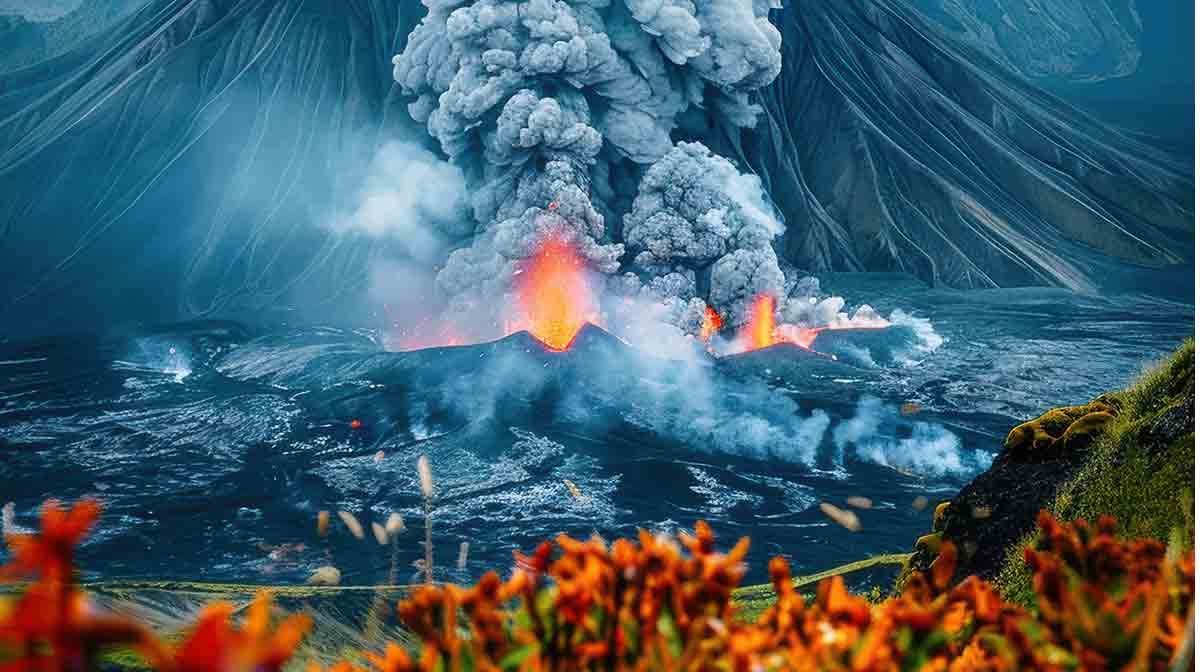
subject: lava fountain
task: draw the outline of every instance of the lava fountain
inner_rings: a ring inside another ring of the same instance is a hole
[[[776,309],[776,298],[767,294],[761,294],[756,297],[750,309],[749,319],[743,327],[739,340],[745,350],[756,350],[782,343],[790,343],[805,349],[810,349],[818,334],[823,328],[804,327],[792,324],[777,324],[775,315]]]
[[[768,347],[778,342],[776,338],[776,321],[775,316],[776,302],[773,296],[763,294],[756,297],[752,305],[750,319],[745,325],[742,340],[746,342],[747,349],[759,349]]]
[[[549,236],[541,242],[533,255],[519,263],[515,285],[520,306],[525,318],[517,321],[549,349],[557,351],[568,350],[578,331],[588,322],[597,320],[597,301],[589,281],[587,264],[573,244],[557,236]]]

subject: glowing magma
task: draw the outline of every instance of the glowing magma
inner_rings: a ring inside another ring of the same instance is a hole
[[[549,348],[555,350],[566,350],[584,324],[595,319],[597,302],[589,282],[587,265],[573,244],[552,235],[543,240],[533,255],[520,263],[516,286],[520,307],[524,312],[522,326]]]
[[[763,294],[756,297],[752,305],[750,319],[743,328],[742,340],[746,342],[747,349],[759,349],[768,347],[778,342],[776,339],[775,298],[770,295]]]
[[[776,302],[773,296],[767,294],[757,295],[752,305],[749,319],[742,329],[740,340],[745,350],[752,350],[764,348],[780,343],[790,343],[806,349],[810,348],[821,328],[812,328],[789,324],[777,325],[775,316]]]
[[[715,334],[719,333],[723,325],[723,321],[720,315],[710,306],[706,306],[701,328],[700,337],[701,341],[708,342]]]

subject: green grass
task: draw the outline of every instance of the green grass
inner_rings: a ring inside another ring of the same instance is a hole
[[[378,648],[379,641],[408,641],[411,635],[400,628],[378,622],[376,608],[382,604],[385,611],[408,593],[410,586],[275,586],[174,581],[109,581],[83,584],[84,590],[106,608],[136,616],[170,641],[184,636],[184,626],[192,621],[203,605],[218,601],[230,602],[239,610],[247,605],[257,592],[268,589],[282,612],[304,612],[313,616],[315,627],[289,669],[301,669],[309,661],[328,663],[338,659],[358,659],[362,650]],[[793,578],[796,588],[810,587],[825,579],[885,565],[902,565],[912,557],[910,553],[875,556],[809,575]],[[741,619],[753,620],[775,601],[774,589],[769,583],[736,589],[734,601]],[[139,655],[127,650],[117,649],[107,653],[103,660],[108,669],[130,671],[148,669]],[[20,590],[20,585],[8,585],[7,590]]]
[[[814,585],[825,579],[847,574],[883,565],[904,565],[911,557],[913,553],[903,553],[874,556],[817,573],[793,578],[793,584],[797,589]],[[772,584],[760,584],[736,589],[733,594],[733,600],[739,612],[739,617],[747,621],[754,620],[775,602],[775,592]]]
[[[378,650],[382,641],[411,642],[412,635],[397,624],[393,616],[396,603],[410,593],[411,585],[334,586],[229,584],[182,581],[106,581],[82,584],[85,590],[102,608],[134,617],[169,642],[181,641],[203,607],[219,600],[232,604],[236,612],[245,608],[259,591],[270,591],[278,613],[308,613],[313,619],[314,627],[287,670],[302,670],[308,662],[317,661],[327,665],[342,659],[358,661],[363,650]],[[105,669],[129,671],[148,669],[139,655],[128,650],[114,649],[104,655]]]
[[[1162,445],[1148,439],[1148,433],[1165,415],[1194,400],[1190,393],[1195,383],[1194,341],[1189,339],[1174,354],[1145,373],[1127,389],[1115,395],[1121,403],[1121,409],[1097,439],[1085,464],[1076,476],[1061,487],[1049,509],[1061,520],[1085,519],[1093,521],[1105,514],[1116,517],[1119,535],[1125,538],[1150,537],[1168,543],[1174,534],[1187,548],[1194,548],[1194,481],[1195,433],[1191,430]],[[1022,548],[1034,542],[1034,533],[1030,533],[1008,550],[1006,562],[996,582],[998,588],[1007,599],[1030,607],[1034,606],[1029,574],[1024,565]]]

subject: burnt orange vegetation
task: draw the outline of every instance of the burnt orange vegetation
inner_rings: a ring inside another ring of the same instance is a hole
[[[416,646],[384,642],[354,662],[337,663],[332,670],[357,672],[362,664],[380,672],[495,670],[815,670],[1164,670],[1191,662],[1181,659],[1193,602],[1194,556],[1171,553],[1156,541],[1119,541],[1113,519],[1062,524],[1043,512],[1038,542],[1025,552],[1040,603],[1033,612],[1003,601],[990,584],[976,577],[951,585],[957,551],[947,543],[928,573],[913,575],[899,594],[875,605],[848,592],[840,576],[823,582],[812,599],[795,591],[787,562],[777,557],[769,566],[778,601],[751,623],[739,619],[731,594],[743,577],[748,538],[719,553],[711,530],[704,522],[675,539],[642,532],[636,541],[575,540],[564,536],[520,556],[508,580],[489,572],[475,586],[425,585],[398,604],[394,616],[415,634]],[[74,582],[73,549],[95,522],[99,507],[84,501],[67,510],[52,501],[43,508],[41,532],[8,537],[13,561],[2,570],[5,580],[29,580],[21,593],[0,602],[0,670],[97,670],[100,653],[113,646],[138,651],[153,669],[187,671],[279,670],[291,660],[312,623],[303,615],[272,620],[269,597],[259,596],[238,625],[232,605],[214,604],[203,612],[181,643],[168,644],[137,623],[99,612]]]

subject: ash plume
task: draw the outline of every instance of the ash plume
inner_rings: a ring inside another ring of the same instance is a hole
[[[671,134],[691,111],[715,114],[733,127],[753,127],[760,111],[749,95],[772,81],[781,70],[780,36],[766,16],[779,3],[762,0],[627,0],[617,2],[572,0],[424,0],[429,13],[410,36],[404,51],[393,59],[395,79],[413,100],[408,109],[467,176],[476,235],[470,244],[452,252],[438,275],[438,287],[450,297],[451,312],[477,314],[502,307],[520,260],[529,256],[543,238],[552,234],[571,242],[595,271],[610,276],[626,272],[610,284],[621,294],[660,293],[677,325],[696,318],[696,299],[713,301],[733,315],[752,292],[782,290],[783,276],[770,242],[782,229],[756,180],[700,145],[672,143]],[[615,213],[629,210],[623,226]]]
[[[784,294],[785,277],[771,243],[784,229],[764,197],[758,177],[740,173],[732,163],[697,143],[680,143],[645,172],[630,212],[624,218],[625,242],[634,255],[632,270],[656,287],[672,286],[673,291],[661,292],[665,297],[702,298],[732,324],[741,324],[755,295],[766,293],[778,297]]]

